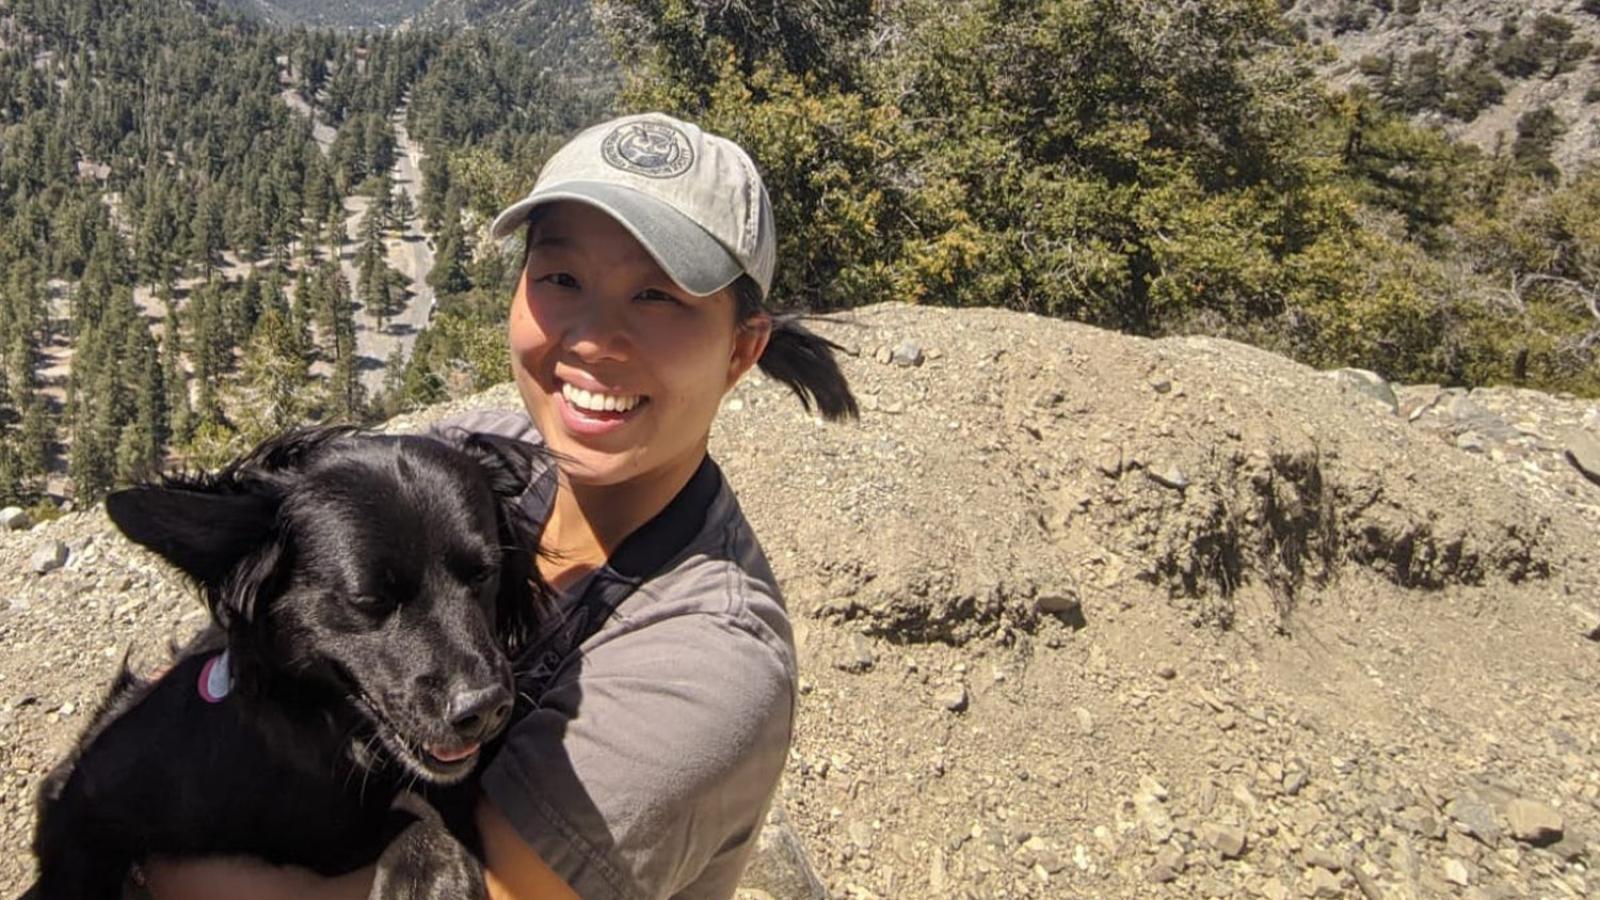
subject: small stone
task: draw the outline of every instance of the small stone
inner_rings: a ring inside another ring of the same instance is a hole
[[[1471,874],[1467,865],[1459,859],[1449,858],[1442,863],[1442,870],[1445,880],[1453,884],[1463,887],[1469,886],[1471,879]]]
[[[850,646],[845,654],[835,662],[835,667],[843,671],[855,673],[861,673],[871,669],[875,662],[875,656],[870,642],[865,636],[858,634],[852,634],[849,642]]]
[[[1149,775],[1142,775],[1139,780],[1138,792],[1135,799],[1146,798],[1157,801],[1167,801],[1169,793],[1166,787]]]
[[[1457,448],[1467,452],[1482,454],[1487,452],[1488,446],[1484,437],[1476,432],[1466,431],[1456,437],[1455,444]]]
[[[1574,602],[1569,606],[1578,623],[1580,631],[1589,641],[1600,641],[1600,609],[1587,607]]]
[[[1148,868],[1146,878],[1153,883],[1169,883],[1176,880],[1179,876],[1179,873],[1170,867],[1159,862]]]
[[[37,575],[42,575],[60,568],[66,563],[68,556],[68,550],[65,544],[56,540],[48,542],[37,549],[29,559],[29,569]]]
[[[1306,870],[1303,880],[1305,889],[1310,896],[1316,898],[1337,898],[1343,896],[1343,883],[1340,877],[1324,869],[1314,868]]]
[[[1289,896],[1289,890],[1280,879],[1274,877],[1262,882],[1258,890],[1259,895],[1270,900],[1286,900]]]
[[[1171,463],[1158,463],[1151,466],[1147,471],[1150,478],[1162,486],[1181,491],[1187,488],[1189,481],[1182,469]]]
[[[1503,832],[1493,808],[1473,793],[1465,792],[1450,801],[1445,807],[1445,812],[1455,823],[1457,828],[1464,833],[1476,838],[1488,846],[1492,847],[1499,842]]]
[[[893,357],[892,350],[886,346],[882,346],[875,352],[875,359],[878,363],[886,365],[890,363]]]
[[[1109,478],[1117,478],[1123,471],[1123,455],[1121,447],[1103,447],[1095,457],[1096,468],[1104,475]]]
[[[1170,393],[1172,389],[1172,383],[1169,379],[1161,378],[1150,381],[1150,386],[1155,393],[1162,395]]]
[[[1542,846],[1558,842],[1563,835],[1564,823],[1560,814],[1549,806],[1533,800],[1520,798],[1510,801],[1505,810],[1511,835],[1518,840],[1537,846]]]
[[[1565,455],[1568,461],[1583,474],[1592,481],[1600,484],[1600,440],[1585,430],[1577,430],[1568,435],[1566,442]]]
[[[1225,858],[1238,858],[1245,851],[1247,842],[1244,830],[1238,826],[1213,823],[1206,823],[1201,826],[1199,836],[1203,841],[1216,850]]]
[[[1305,849],[1302,855],[1303,862],[1309,867],[1315,867],[1334,872],[1342,871],[1343,866],[1341,862],[1333,853],[1322,847],[1313,846]]]
[[[965,685],[959,683],[939,694],[939,701],[942,707],[951,712],[961,712],[967,710],[969,699]]]
[[[1283,793],[1289,796],[1296,796],[1302,791],[1308,782],[1308,773],[1302,769],[1295,769],[1285,773],[1281,782]]]
[[[1399,410],[1399,401],[1391,385],[1381,376],[1369,370],[1353,368],[1343,368],[1327,373],[1333,379],[1349,386],[1361,394],[1385,405],[1391,413],[1397,414]]]
[[[32,526],[32,520],[26,511],[19,507],[11,506],[0,510],[0,530],[13,531],[26,530]]]
[[[1082,617],[1081,599],[1072,593],[1063,591],[1040,594],[1035,600],[1035,606],[1038,612],[1059,617]]]
[[[920,345],[907,339],[894,347],[890,354],[891,360],[894,364],[903,367],[913,367],[922,365],[925,359],[925,355]]]
[[[1177,671],[1175,667],[1169,664],[1163,664],[1157,667],[1156,673],[1158,677],[1164,680],[1173,680],[1177,675]]]
[[[1081,733],[1085,735],[1092,734],[1094,729],[1094,720],[1092,714],[1086,709],[1082,707],[1074,707],[1074,713],[1078,722]]]

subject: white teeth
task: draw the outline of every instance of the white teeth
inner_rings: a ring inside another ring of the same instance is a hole
[[[590,411],[605,412],[627,412],[636,407],[643,398],[637,395],[617,395],[586,391],[564,382],[562,386],[562,396],[574,407]]]

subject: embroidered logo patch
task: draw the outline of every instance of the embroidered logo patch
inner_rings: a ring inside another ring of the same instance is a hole
[[[198,682],[198,692],[202,699],[209,703],[217,703],[224,699],[231,691],[233,684],[227,650],[207,660],[200,672]]]
[[[608,164],[623,171],[655,178],[668,178],[680,175],[687,171],[694,162],[693,148],[686,134],[673,125],[654,121],[638,121],[619,126],[608,134],[602,145],[602,156]]]

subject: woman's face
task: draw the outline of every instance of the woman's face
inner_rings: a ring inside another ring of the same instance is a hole
[[[574,485],[616,485],[642,477],[687,477],[704,454],[710,425],[724,395],[760,356],[769,335],[764,318],[739,329],[735,324],[735,301],[729,288],[699,299],[678,288],[639,243],[610,216],[584,204],[560,201],[544,210],[534,228],[526,264],[513,299],[508,330],[513,372],[526,408]]]

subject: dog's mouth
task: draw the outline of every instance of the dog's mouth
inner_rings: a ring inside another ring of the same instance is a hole
[[[384,748],[392,759],[423,780],[442,786],[452,785],[465,779],[475,767],[480,756],[481,744],[475,743],[455,746],[420,742],[408,739],[365,693],[356,693],[354,697],[356,704],[367,716]]]

